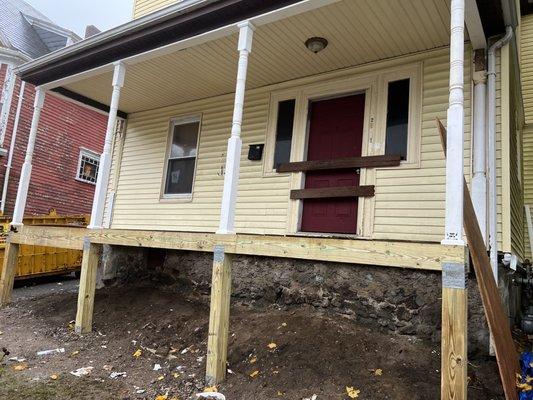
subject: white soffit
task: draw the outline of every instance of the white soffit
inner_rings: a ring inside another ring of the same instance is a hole
[[[450,0],[344,0],[258,27],[255,33],[248,75],[247,88],[254,88],[342,68],[445,46],[449,44]],[[121,110],[131,113],[233,92],[237,67],[237,33],[208,42],[133,64],[128,65],[120,105]],[[109,103],[111,88],[111,73],[107,73],[64,85],[68,89],[105,104]],[[321,36],[329,41],[328,48],[317,54],[311,53],[304,45],[305,40],[313,36]]]

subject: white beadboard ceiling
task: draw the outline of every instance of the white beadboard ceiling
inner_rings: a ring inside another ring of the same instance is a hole
[[[345,0],[312,11],[259,27],[255,32],[252,54],[250,58],[247,87],[253,88],[338,69],[449,45],[450,0]],[[234,91],[238,55],[237,50],[237,34],[163,56],[128,67],[119,109],[129,113],[152,109],[232,92]],[[68,89],[105,104],[110,104],[112,73],[105,74],[67,85]],[[303,45],[307,38],[320,35],[329,41],[328,48],[317,54],[312,53]]]

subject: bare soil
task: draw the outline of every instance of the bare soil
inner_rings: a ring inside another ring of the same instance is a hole
[[[158,395],[167,395],[169,399],[192,399],[203,390],[208,330],[208,297],[194,291],[147,287],[117,287],[98,290],[95,307],[94,332],[81,337],[73,332],[71,322],[75,317],[77,298],[73,281],[65,283],[71,290],[42,290],[17,296],[14,304],[0,311],[0,348],[6,347],[11,353],[0,366],[0,399],[26,398],[31,399],[153,399]],[[427,400],[440,398],[440,344],[395,334],[385,334],[356,323],[349,318],[307,305],[292,306],[266,305],[234,300],[231,313],[228,380],[217,388],[228,399],[264,400],[279,399],[302,400],[317,395],[316,399],[347,399],[346,386],[360,390],[358,399],[392,399]],[[472,356],[469,365],[469,399],[476,400],[504,399],[494,359]],[[65,353],[48,356],[36,356],[37,351],[65,347]],[[91,374],[81,378],[70,375],[71,370],[93,366]],[[24,363],[5,361],[9,356],[26,358]],[[111,379],[112,372],[126,372],[126,376]],[[23,364],[28,368],[16,372],[15,366]],[[142,352],[138,358],[133,355],[139,348]],[[153,370],[156,364],[161,366],[161,370]]]

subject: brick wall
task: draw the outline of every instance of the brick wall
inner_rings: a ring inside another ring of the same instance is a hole
[[[47,94],[39,125],[33,160],[33,167],[25,215],[46,214],[53,207],[61,214],[90,214],[95,185],[76,180],[80,147],[98,153],[102,152],[107,120],[107,115],[55,96],[51,94]],[[28,137],[31,125],[35,88],[27,84],[25,89],[22,110],[15,144],[15,148],[6,201],[5,215],[12,216],[19,180],[21,167],[24,160]],[[3,148],[9,150],[20,92],[21,81],[17,79],[11,107],[7,130]],[[0,190],[3,185],[6,170],[7,156],[0,158]],[[5,65],[0,70],[0,84],[4,83]]]

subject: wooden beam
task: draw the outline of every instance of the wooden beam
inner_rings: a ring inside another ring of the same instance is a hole
[[[290,195],[290,199],[294,200],[299,199],[309,199],[330,198],[353,197],[371,197],[375,195],[375,186],[353,186],[351,187],[337,187],[319,188],[307,189],[291,190]]]
[[[278,173],[297,172],[303,172],[321,170],[344,169],[390,167],[399,166],[401,162],[401,155],[381,155],[377,156],[354,157],[328,160],[321,160],[284,163],[280,165],[276,170]]]
[[[467,367],[468,363],[467,356],[467,306],[468,300],[466,282],[466,267],[464,263],[452,263],[445,265],[443,273],[442,308],[441,376],[441,400],[467,400]],[[457,282],[462,287],[454,286]]]
[[[100,255],[101,245],[91,243],[88,237],[84,243],[80,282],[79,288],[77,312],[75,326],[76,333],[82,334],[91,332],[92,326],[97,271]]]
[[[329,236],[312,237],[306,236],[257,235],[244,234],[230,235],[218,235],[210,233],[128,230],[107,229],[97,230],[90,230],[82,228],[74,228],[31,226],[25,225],[10,237],[11,243],[28,244],[65,248],[82,249],[84,237],[89,237],[92,243],[124,246],[211,252],[216,244],[224,245],[226,253],[317,260],[355,264],[387,266],[440,271],[443,260],[460,262],[464,260],[464,248],[456,246],[444,246],[438,243],[357,239]]]
[[[0,307],[5,306],[11,302],[11,299],[15,276],[18,263],[18,257],[20,246],[19,244],[11,243],[8,241],[6,244],[0,280]]]
[[[211,299],[209,330],[207,356],[206,375],[206,381],[208,385],[216,385],[225,379],[227,358],[231,289],[231,272],[233,255],[226,253],[223,246],[216,246],[214,252],[214,257],[212,278]]]

